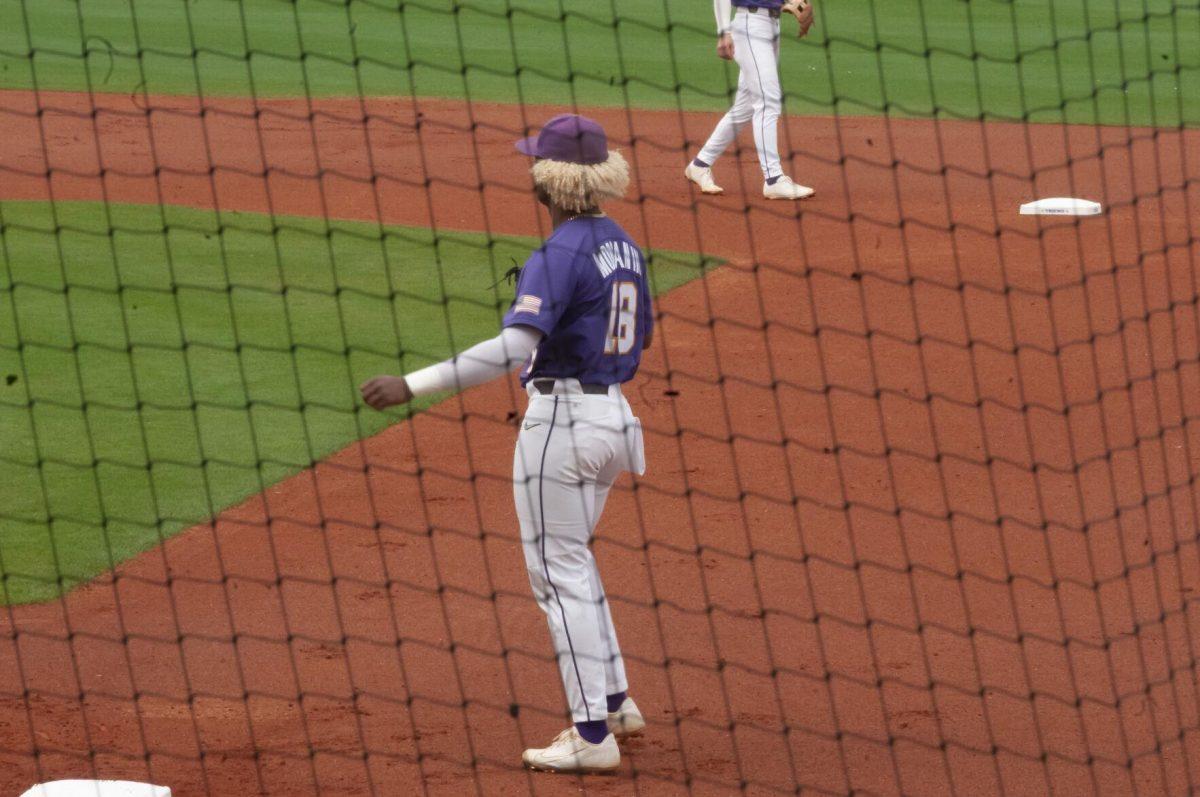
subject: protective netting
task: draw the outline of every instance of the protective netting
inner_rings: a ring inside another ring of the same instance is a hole
[[[818,193],[806,203],[766,202],[750,138],[717,165],[725,196],[703,197],[681,175],[733,95],[738,71],[715,58],[708,2],[615,1],[9,0],[0,6],[0,642],[0,793],[63,778],[122,778],[169,785],[177,795],[633,793],[1186,794],[1200,787],[1197,493],[1200,405],[1200,9],[1194,1],[817,0],[817,28],[799,44],[785,23],[781,75],[788,113],[779,125],[785,170]],[[646,734],[626,743],[616,778],[549,778],[520,768],[521,749],[545,743],[569,722],[545,621],[532,599],[512,506],[512,446],[526,398],[513,379],[384,416],[363,407],[356,386],[374,373],[412,371],[493,334],[514,293],[505,273],[551,231],[512,142],[563,109],[596,117],[632,165],[634,185],[609,211],[650,254],[659,328],[638,377],[624,389],[646,429],[648,473],[616,482],[593,544]],[[1057,195],[1101,201],[1096,218],[1019,217],[1020,202]]]

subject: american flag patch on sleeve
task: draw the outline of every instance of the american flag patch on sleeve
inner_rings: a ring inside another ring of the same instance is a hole
[[[528,313],[537,316],[540,312],[542,301],[539,297],[527,294],[519,297],[515,303],[513,310],[514,314],[519,313]]]

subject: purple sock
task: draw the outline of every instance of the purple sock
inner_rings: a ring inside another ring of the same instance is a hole
[[[601,743],[608,734],[607,723],[603,720],[596,721],[576,722],[575,726],[581,736],[590,743],[595,744]]]
[[[772,185],[776,183],[780,178],[780,176],[774,176],[776,177],[771,177],[766,180],[766,185]]]
[[[693,162],[694,165],[701,168],[709,168],[710,164],[703,162],[701,159],[697,158]]]
[[[618,693],[607,695],[607,709],[609,713],[613,713],[619,710],[620,707],[627,697],[627,693],[624,691]]]

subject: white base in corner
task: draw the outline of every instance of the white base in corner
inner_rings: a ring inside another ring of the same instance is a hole
[[[95,780],[60,780],[33,786],[20,797],[171,797],[171,791],[169,787],[129,781]]]
[[[1068,197],[1051,197],[1030,202],[1020,205],[1020,215],[1058,215],[1081,216],[1099,215],[1102,211],[1101,203],[1083,199]]]

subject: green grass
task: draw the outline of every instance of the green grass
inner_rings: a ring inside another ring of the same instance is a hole
[[[372,374],[417,368],[494,334],[512,295],[507,283],[491,287],[514,259],[521,263],[536,242],[525,238],[492,239],[476,234],[431,234],[428,230],[239,213],[221,214],[190,209],[82,203],[0,203],[0,549],[9,603],[42,600],[78,583],[397,419],[363,407],[354,387]],[[702,273],[697,256],[652,254],[652,277],[656,291],[666,291]]]
[[[736,73],[713,56],[711,5],[705,0],[345,0],[6,0],[0,4],[0,86],[182,94],[295,95],[428,95],[492,101],[716,110],[726,106]],[[1200,0],[818,0],[818,25],[803,43],[794,42],[792,25],[786,23],[782,72],[790,112],[906,115],[1168,125],[1200,123]]]

